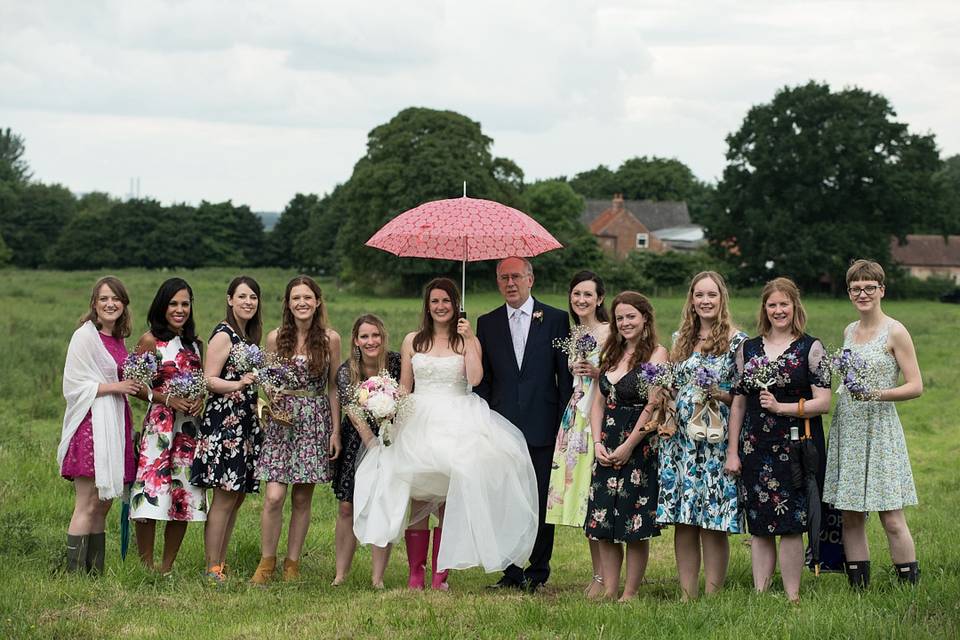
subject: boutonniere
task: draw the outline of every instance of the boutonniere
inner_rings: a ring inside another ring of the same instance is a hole
[[[536,310],[531,314],[532,318],[538,321],[538,323],[542,323],[543,319],[543,311],[541,310]]]

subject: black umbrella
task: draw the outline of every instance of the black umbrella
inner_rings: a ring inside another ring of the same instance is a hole
[[[799,441],[794,442],[791,451],[791,471],[794,490],[805,491],[807,498],[808,546],[811,565],[814,569],[816,575],[819,575],[820,534],[822,515],[821,497],[816,475],[819,463],[819,453],[811,436],[809,418],[804,418],[804,432],[800,437]]]

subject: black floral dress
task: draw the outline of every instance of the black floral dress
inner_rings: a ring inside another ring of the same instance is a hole
[[[338,368],[336,379],[341,410],[341,454],[334,462],[334,468],[332,485],[335,496],[340,501],[353,503],[354,481],[357,461],[362,445],[362,440],[359,433],[350,420],[345,408],[352,402],[349,394],[350,380],[349,361],[345,361]],[[390,351],[387,355],[387,372],[399,382],[401,366],[401,357],[399,353]],[[368,421],[368,425],[374,434],[378,434],[379,427],[374,421]]]
[[[656,522],[658,490],[658,459],[655,443],[656,436],[646,436],[634,449],[628,462],[619,469],[594,463],[589,493],[585,531],[589,539],[619,542],[636,542],[660,535],[660,527]],[[606,399],[600,442],[611,452],[628,438],[646,404],[646,398],[640,395],[638,384],[639,369],[633,369],[623,376],[615,385],[602,373],[599,379],[599,391]]]
[[[792,535],[804,533],[807,529],[807,501],[804,489],[795,489],[792,482],[790,454],[797,441],[791,441],[791,427],[796,427],[801,435],[804,430],[804,419],[766,413],[760,405],[758,389],[745,389],[742,379],[733,392],[746,396],[746,409],[741,432],[740,453],[742,468],[741,475],[748,529],[752,535],[763,536]],[[818,339],[804,334],[792,342],[778,359],[780,371],[788,377],[786,385],[769,387],[778,402],[795,403],[801,398],[812,399],[812,386],[829,388],[829,381],[823,382],[816,372],[825,350]],[[811,434],[819,454],[818,481],[822,489],[826,460],[824,435],[821,417],[810,418]],[[737,360],[738,373],[742,373],[744,364],[752,358],[765,356],[762,337],[755,337],[744,342]]]
[[[198,433],[196,452],[192,466],[190,482],[195,486],[253,493],[259,491],[259,481],[256,474],[256,466],[259,459],[263,437],[256,411],[257,395],[255,386],[251,385],[241,390],[226,394],[209,393]],[[238,381],[242,376],[237,372],[231,353],[218,376],[227,381]],[[211,338],[220,332],[228,334],[233,346],[244,341],[227,323],[221,323],[215,329]]]

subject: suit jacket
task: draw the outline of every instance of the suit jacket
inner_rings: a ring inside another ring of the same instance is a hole
[[[530,447],[553,446],[561,418],[572,391],[573,379],[568,367],[566,353],[552,346],[554,339],[569,336],[568,313],[535,300],[525,347],[522,368],[518,369],[505,304],[477,319],[477,334],[483,350],[483,379],[474,391],[486,400],[492,409],[504,416],[520,429]]]

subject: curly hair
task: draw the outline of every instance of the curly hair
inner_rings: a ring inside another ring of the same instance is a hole
[[[450,297],[451,305],[455,311],[459,309],[460,295],[455,283],[448,278],[440,277],[429,281],[424,289],[422,317],[420,326],[413,339],[413,350],[417,353],[427,352],[433,347],[434,322],[430,312],[430,297],[432,291],[438,289],[443,291]],[[462,354],[464,346],[462,336],[457,333],[457,322],[453,321],[447,326],[448,336],[448,343],[453,351],[458,354]]]
[[[300,285],[306,285],[316,297],[317,307],[312,317],[306,338],[306,344],[308,360],[308,369],[313,376],[322,378],[330,363],[329,340],[327,332],[328,322],[326,308],[322,296],[322,291],[316,282],[307,275],[299,275],[288,282],[283,298],[282,319],[277,335],[277,352],[282,357],[289,358],[295,355],[298,337],[298,331],[293,313],[290,308],[290,298],[293,288]]]
[[[601,351],[601,372],[606,372],[616,367],[626,351],[627,341],[622,337],[616,322],[616,310],[619,305],[624,304],[634,307],[644,317],[644,328],[635,351],[629,363],[628,369],[632,369],[649,360],[658,345],[655,323],[655,314],[652,305],[644,295],[633,291],[624,291],[615,297],[611,306],[614,318],[610,325],[610,332]]]
[[[725,281],[719,273],[712,271],[704,271],[695,275],[691,281],[686,300],[681,312],[681,323],[671,353],[671,360],[677,362],[686,360],[694,351],[701,327],[701,320],[695,309],[693,299],[695,286],[705,279],[710,279],[717,285],[720,295],[719,307],[716,320],[713,324],[708,337],[702,346],[701,352],[706,355],[721,355],[728,350],[730,332],[733,326],[729,309],[729,294]]]

